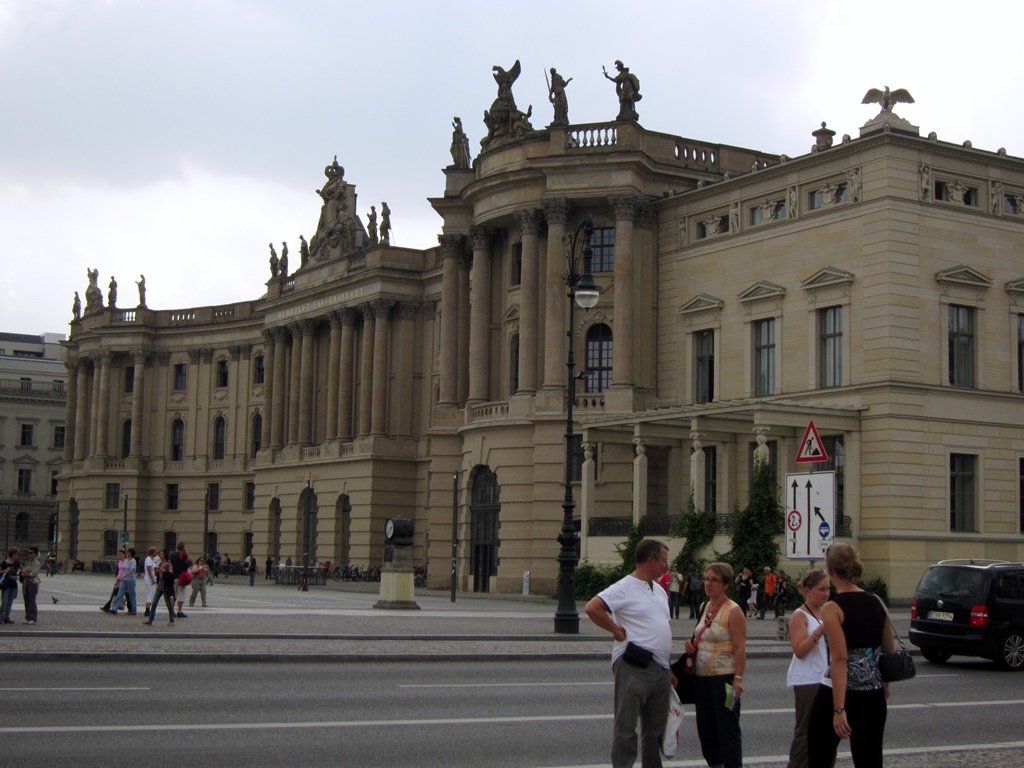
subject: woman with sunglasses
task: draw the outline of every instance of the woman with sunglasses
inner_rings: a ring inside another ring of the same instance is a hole
[[[794,652],[787,676],[787,685],[793,689],[795,701],[795,726],[787,768],[808,768],[807,740],[810,712],[822,678],[828,666],[827,641],[823,640],[825,629],[821,610],[829,598],[829,578],[823,570],[807,570],[799,581],[798,586],[805,599],[804,603],[795,611],[789,623],[789,637]]]
[[[826,552],[826,571],[838,594],[822,610],[831,658],[829,667],[814,699],[808,728],[808,753],[810,768],[828,768],[833,764],[840,739],[849,739],[854,768],[883,768],[883,739],[887,713],[888,684],[882,682],[874,651],[880,646],[884,652],[892,652],[894,647],[893,631],[884,606],[876,596],[859,588],[855,582],[862,575],[863,567],[853,546],[841,543],[832,545]]]
[[[733,569],[728,563],[712,563],[705,569],[704,584],[707,601],[694,636],[686,642],[685,649],[688,654],[696,650],[695,672],[696,676],[695,696],[696,722],[703,757],[711,768],[739,768],[742,764],[742,744],[739,720],[746,655],[747,622],[744,609],[727,597],[727,590],[733,581]]]

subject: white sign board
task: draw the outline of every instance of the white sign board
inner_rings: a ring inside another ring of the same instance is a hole
[[[817,472],[813,473],[787,474],[785,483],[786,503],[785,557],[789,559],[821,559],[825,551],[834,541],[836,527],[835,516],[835,472]]]

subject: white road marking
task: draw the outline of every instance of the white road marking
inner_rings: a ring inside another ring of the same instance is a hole
[[[562,682],[486,683],[446,684],[398,684],[397,688],[417,689],[440,688],[456,688],[460,689],[475,688],[531,687],[551,687],[596,686],[613,686],[615,681],[605,682]]]
[[[35,692],[39,691],[48,692],[86,692],[109,691],[151,691],[152,689],[148,687],[26,687],[16,688],[10,687],[8,688],[0,688],[0,692]]]

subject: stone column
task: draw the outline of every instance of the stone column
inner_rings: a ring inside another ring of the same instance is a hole
[[[340,355],[341,321],[340,312],[329,312],[328,316],[330,329],[328,356],[326,407],[325,441],[333,441],[337,438],[338,426],[339,359]]]
[[[470,254],[463,253],[459,260],[458,282],[459,286],[459,302],[460,310],[458,320],[458,363],[457,402],[460,407],[465,404],[468,397],[469,386],[469,353],[470,313],[467,309],[469,301],[470,267],[472,258]]]
[[[394,417],[391,433],[397,437],[412,437],[412,404],[414,397],[414,361],[416,357],[415,340],[415,320],[419,312],[420,306],[418,302],[405,301],[398,303],[396,308],[397,320],[395,331],[396,348],[394,357],[398,367],[392,399],[394,406]]]
[[[101,366],[98,399],[98,420],[97,439],[94,454],[100,456],[106,456],[109,448],[109,417],[110,395],[110,371],[113,353],[105,352],[100,355]]]
[[[631,387],[635,381],[634,364],[634,283],[633,276],[635,271],[633,238],[634,224],[643,201],[634,195],[610,198],[609,202],[614,206],[616,220],[615,233],[614,297],[614,337],[619,343],[613,343],[613,360],[612,387]]]
[[[293,445],[298,443],[299,435],[302,348],[301,328],[298,322],[289,325],[291,363],[290,367],[287,436],[287,445]]]
[[[314,343],[317,327],[316,320],[304,320],[299,323],[301,335],[301,356],[299,386],[299,410],[298,443],[302,445],[309,445],[312,441],[312,417],[314,394],[313,371],[315,363]]]
[[[467,405],[479,404],[489,400],[490,316],[490,256],[489,249],[491,234],[486,228],[472,227],[469,235],[473,250],[470,289],[470,333],[468,349],[469,359],[469,387]]]
[[[648,460],[646,456],[646,440],[639,438],[633,438],[636,456],[633,463],[633,523],[638,524],[641,518],[647,514],[648,496]]]
[[[130,442],[130,457],[142,457],[142,451],[144,383],[144,371],[147,359],[146,352],[136,351],[132,355],[134,369],[133,373],[132,416]]]
[[[285,402],[287,363],[286,355],[288,336],[284,327],[272,328],[274,343],[274,374],[272,387],[271,426],[271,434],[270,447],[278,449],[283,446],[285,438],[284,430],[286,410]]]
[[[74,449],[73,457],[74,461],[79,462],[84,460],[88,454],[88,441],[90,437],[89,426],[89,396],[90,368],[91,364],[88,359],[78,359],[77,368],[79,375],[76,409]]]
[[[537,210],[527,210],[515,214],[521,231],[522,253],[522,270],[520,291],[519,368],[519,382],[518,393],[533,394],[537,388],[538,332],[539,248],[538,234],[542,223]]]
[[[76,415],[78,395],[79,365],[77,360],[65,362],[65,367],[67,371],[67,387],[65,413],[65,439],[62,458],[66,463],[74,459],[74,449],[77,443],[77,437],[76,433],[77,425]]]
[[[440,367],[440,383],[439,406],[457,406],[458,358],[458,317],[459,313],[458,276],[458,266],[461,253],[462,236],[441,234],[438,238],[440,245],[440,251],[443,264],[441,310]]]
[[[371,418],[371,435],[387,435],[387,415],[389,370],[388,372],[390,329],[390,315],[395,302],[378,298],[372,304],[375,321],[373,359]]]
[[[363,338],[360,362],[360,374],[357,434],[364,437],[371,432],[372,414],[373,364],[374,358],[375,326],[371,304],[366,304],[361,307],[363,318]]]
[[[352,421],[355,372],[354,365],[355,333],[356,311],[351,308],[346,308],[339,311],[339,315],[341,323],[341,353],[339,365],[339,385],[337,415],[337,437],[344,441],[351,440],[353,434]]]
[[[544,339],[543,357],[544,361],[543,389],[565,389],[566,356],[565,352],[567,288],[563,276],[566,272],[565,247],[562,242],[565,233],[567,220],[573,206],[566,198],[543,201],[543,210],[548,226],[547,253],[545,274]],[[521,348],[524,342],[520,339]]]
[[[264,341],[264,366],[263,399],[264,404],[260,444],[264,448],[269,448],[272,442],[272,427],[274,415],[273,400],[275,392],[274,383],[276,356],[274,346],[275,330],[267,328],[261,331]]]

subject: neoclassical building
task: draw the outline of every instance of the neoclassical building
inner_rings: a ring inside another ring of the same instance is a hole
[[[722,551],[730,516],[746,499],[754,449],[763,445],[780,476],[796,471],[795,454],[808,422],[814,420],[835,471],[838,535],[859,547],[868,572],[885,577],[894,596],[907,597],[927,564],[948,556],[1024,559],[1024,159],[928,137],[894,113],[889,102],[851,138],[820,127],[807,154],[792,158],[646,130],[621,101],[620,120],[579,126],[560,120],[536,130],[516,107],[504,69],[481,149],[472,160],[459,122],[441,196],[429,200],[441,219],[438,246],[423,251],[392,246],[387,223],[356,212],[355,190],[336,161],[326,168],[319,222],[291,272],[275,251],[265,295],[239,304],[166,310],[108,307],[95,285],[68,341],[67,437],[59,493],[68,515],[64,552],[88,560],[113,554],[127,504],[131,541],[162,546],[183,539],[199,551],[208,508],[208,551],[363,565],[382,563],[385,519],[399,514],[415,521],[415,562],[428,566],[431,586],[447,586],[454,558],[461,590],[512,591],[554,592],[564,489],[568,338],[579,361],[572,466],[581,554],[610,561],[629,523],[645,515],[650,530],[665,536],[689,499],[719,516]],[[594,223],[592,272],[601,290],[598,306],[568,319],[566,240],[589,213]],[[807,563],[782,561],[794,572]]]

